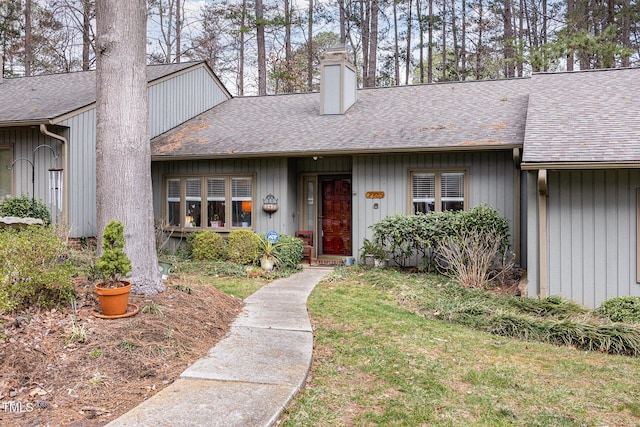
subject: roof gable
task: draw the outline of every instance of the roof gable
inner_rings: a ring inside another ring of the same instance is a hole
[[[75,111],[95,103],[96,99],[96,71],[91,71],[78,72],[5,79],[0,84],[0,125],[10,125],[14,123],[45,122]],[[204,62],[154,65],[147,67],[147,78],[150,85],[155,81],[192,67],[200,65]]]

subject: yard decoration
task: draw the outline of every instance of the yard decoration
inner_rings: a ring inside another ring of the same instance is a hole
[[[128,300],[131,289],[131,282],[122,279],[130,273],[132,269],[131,262],[124,251],[125,242],[123,225],[120,221],[111,220],[104,229],[102,246],[104,251],[97,261],[96,266],[103,280],[95,284],[95,288],[102,310],[102,315],[93,312],[96,317],[107,318],[113,318],[128,317],[134,315],[138,312],[138,307],[132,304],[128,304]],[[127,312],[128,307],[133,310]]]

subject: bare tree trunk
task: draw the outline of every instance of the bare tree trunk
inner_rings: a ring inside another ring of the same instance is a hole
[[[369,80],[368,74],[369,70],[368,64],[369,58],[369,53],[370,35],[369,28],[371,0],[360,0],[360,6],[361,12],[360,16],[361,20],[361,31],[363,55],[363,86],[366,88]]]
[[[150,148],[148,130],[147,78],[146,69],[146,26],[147,10],[145,0],[101,0],[96,3],[97,46],[96,159],[96,193],[97,223],[100,234],[111,218],[124,223],[126,243],[125,251],[132,262],[132,290],[137,293],[154,294],[165,290],[159,274],[156,254],[152,194]]]
[[[32,71],[33,53],[33,41],[31,19],[31,0],[25,0],[24,16],[25,20],[25,33],[24,44],[25,58],[24,62],[25,76],[31,76]]]
[[[309,0],[308,23],[308,32],[307,39],[308,37],[307,56],[307,69],[308,73],[307,78],[308,91],[313,91],[313,0]],[[344,43],[341,39],[341,43],[344,44]],[[341,13],[342,15],[342,8]]]
[[[264,9],[262,0],[256,0],[255,4],[257,36],[258,56],[258,95],[262,96],[266,94],[266,58],[265,35],[265,23],[263,17],[263,13]]]
[[[293,92],[291,63],[292,63],[291,31],[291,5],[289,0],[284,0],[285,18],[285,66],[286,76],[284,90],[287,94]]]
[[[433,30],[434,26],[433,5],[433,0],[429,0],[429,14],[428,37],[427,66],[427,82],[432,84],[433,80]]]
[[[409,85],[409,81],[411,62],[411,45],[412,23],[412,0],[408,0],[407,26],[407,41],[405,61],[405,85]]]
[[[378,0],[371,0],[370,27],[370,39],[368,69],[368,87],[374,87],[376,80],[377,56],[378,30],[378,23],[379,5]]]
[[[461,8],[462,6],[461,13],[462,22],[461,31],[461,76],[462,81],[466,81],[467,69],[467,65],[466,58],[467,54],[466,49],[466,1],[462,1]]]
[[[393,9],[394,31],[394,69],[395,67],[394,74],[395,80],[394,84],[397,86],[400,82],[399,63],[399,46],[398,31],[397,8],[397,1],[393,0]]]
[[[441,19],[442,23],[442,81],[447,81],[447,61],[446,38],[446,0],[442,0],[442,15]]]
[[[176,1],[175,8],[175,27],[176,41],[175,39],[176,47],[176,56],[175,54],[176,63],[181,63],[181,42],[182,20],[182,12],[181,14],[182,9],[183,1],[179,0],[174,0]]]
[[[82,26],[83,30],[82,35],[83,40],[82,59],[82,68],[84,72],[90,69],[90,60],[91,38],[91,5],[89,0],[83,0],[82,4],[83,8],[83,17]]]
[[[566,21],[568,27],[573,24],[572,20],[574,14],[575,0],[567,0],[567,6],[565,18],[565,23]],[[569,49],[566,54],[566,59],[567,71],[574,71],[574,51]],[[572,32],[570,30],[570,35]]]
[[[418,20],[419,32],[419,72],[420,74],[419,79],[420,83],[424,83],[424,79],[425,75],[424,70],[424,24],[422,10],[422,0],[416,0],[416,15]]]
[[[346,44],[346,28],[345,15],[346,17],[345,10],[345,0],[339,0],[338,3],[339,7],[340,41],[341,44],[344,45]]]
[[[632,45],[631,46],[630,31],[631,24],[630,21],[630,0],[623,0],[623,9],[621,31],[621,42],[625,50],[621,58],[621,67],[630,67],[630,53]]]
[[[524,67],[523,59],[524,43],[524,14],[523,10],[524,4],[524,0],[519,0],[518,23],[518,55],[519,59],[517,62],[517,73],[518,77],[523,77]]]
[[[459,53],[457,35],[456,21],[456,17],[455,4],[456,0],[451,0],[451,22],[453,47],[454,59],[454,70],[457,80],[460,80],[459,65]]]
[[[244,74],[245,52],[245,32],[247,12],[247,0],[243,0],[242,3],[240,33],[239,60],[237,87],[238,95],[243,97],[244,93]]]
[[[478,0],[478,13],[479,17],[478,30],[478,41],[476,49],[476,57],[475,76],[476,80],[480,80],[482,76],[482,72],[481,68],[482,66],[483,44],[484,16],[483,0]]]
[[[513,78],[515,74],[514,59],[514,47],[513,49],[514,38],[512,22],[512,5],[511,0],[503,0],[503,14],[504,35],[503,39],[504,59],[505,63],[504,66],[505,78]]]
[[[542,25],[541,46],[541,50],[543,57],[543,67],[544,71],[548,71],[548,61],[544,53],[544,49],[547,42],[547,25],[548,20],[547,11],[547,0],[542,0],[542,12],[543,18]]]

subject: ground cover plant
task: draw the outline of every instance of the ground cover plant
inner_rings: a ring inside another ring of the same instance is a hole
[[[314,357],[307,385],[282,417],[281,426],[417,426],[476,426],[628,426],[640,424],[640,358],[583,350],[574,345],[562,346],[492,334],[479,321],[487,308],[497,304],[491,293],[470,289],[461,290],[477,295],[465,305],[464,299],[446,292],[451,283],[443,277],[376,269],[341,268],[328,280],[316,286],[308,301],[315,337]],[[560,299],[549,299],[538,304],[530,300],[506,298],[498,311],[563,319],[592,315],[576,305]]]

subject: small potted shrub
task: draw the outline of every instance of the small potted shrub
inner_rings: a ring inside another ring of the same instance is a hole
[[[131,285],[129,281],[123,280],[132,270],[131,262],[124,251],[125,242],[124,233],[124,227],[122,223],[114,220],[111,220],[104,229],[102,246],[103,252],[96,262],[96,268],[99,272],[102,280],[95,285],[95,290],[98,296],[102,310],[103,316],[118,316],[126,313]]]
[[[384,267],[386,260],[386,254],[383,248],[368,239],[364,238],[363,245],[361,252],[365,260],[365,264],[369,266]]]

